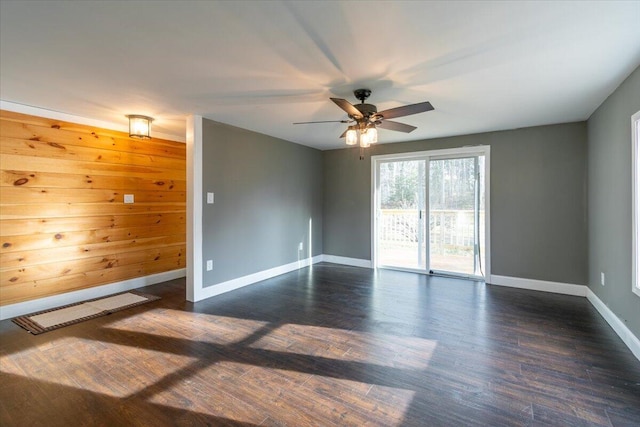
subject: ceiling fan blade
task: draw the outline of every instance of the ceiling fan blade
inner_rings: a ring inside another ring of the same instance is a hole
[[[361,118],[363,117],[359,110],[357,109],[350,103],[347,100],[339,98],[330,98],[333,102],[346,112],[350,116],[357,119],[357,118]]]
[[[435,109],[430,102],[424,102],[393,108],[376,113],[385,119],[389,119],[430,111]]]
[[[293,123],[294,125],[301,124],[306,124],[325,123],[349,123],[349,121],[347,120],[336,120],[332,121],[317,121],[303,122],[299,122]]]
[[[398,131],[402,132],[409,133],[416,129],[417,127],[398,122],[386,120],[383,120],[377,127],[389,130]]]

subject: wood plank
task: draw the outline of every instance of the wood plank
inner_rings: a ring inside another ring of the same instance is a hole
[[[72,171],[76,174],[129,177],[134,176],[165,180],[169,179],[174,180],[186,180],[186,174],[184,170],[169,169],[152,166],[122,165],[84,161],[78,161],[62,159],[58,159],[55,161],[45,158],[17,155],[5,154],[0,157],[0,169],[5,170],[34,170],[38,172],[42,172],[59,173],[65,171]]]
[[[186,145],[179,141],[174,141],[153,137],[149,140],[141,140],[129,137],[127,133],[66,122],[8,112],[0,110],[0,136],[24,139],[42,140],[48,142],[62,142],[80,144],[84,146],[99,148],[110,148],[120,151],[159,155],[170,157],[184,157],[186,152]]]
[[[105,256],[115,253],[122,254],[141,250],[152,249],[178,244],[186,244],[186,236],[185,234],[135,239],[124,241],[108,242],[58,248],[50,248],[20,252],[0,253],[0,263],[3,269],[8,268],[23,267],[54,262],[59,262],[92,257]]]
[[[587,426],[636,425],[640,415],[640,364],[586,299],[387,270],[347,269],[322,262],[198,304],[184,303],[185,280],[174,280],[143,289],[163,298],[159,301],[38,336],[29,335],[9,321],[0,322],[0,361],[2,374],[0,425],[68,425],[80,420],[87,424],[113,424],[125,418],[131,425],[234,425],[359,425],[409,426],[564,425]],[[537,367],[520,362],[530,350],[547,355]],[[528,348],[519,344],[519,337],[541,339],[548,330],[548,346],[527,341]],[[581,367],[590,371],[588,376],[570,374]],[[565,350],[568,344],[581,350],[569,355]],[[515,338],[506,340],[505,331]]]
[[[136,203],[132,204],[116,203],[90,203],[74,204],[52,203],[46,205],[34,207],[33,205],[0,205],[0,220],[11,219],[42,218],[71,217],[109,215],[136,214],[159,213],[176,213],[185,212],[185,203]]]
[[[131,215],[108,215],[85,217],[40,218],[3,220],[0,229],[3,240],[12,236],[36,235],[42,233],[58,233],[76,231],[119,228],[140,227],[154,225],[179,229],[186,224],[186,212],[172,213],[143,214]]]
[[[126,165],[152,166],[180,170],[185,170],[186,166],[184,157],[173,158],[102,149],[92,147],[78,146],[56,142],[45,142],[2,137],[0,141],[0,155],[10,155],[31,156],[52,159],[60,159],[89,162],[93,162]]]
[[[132,176],[86,175],[70,173],[59,173],[11,170],[0,170],[0,186],[5,187],[17,186],[22,187],[77,189],[98,189],[156,191],[186,191],[186,183],[185,179],[175,180],[169,180],[150,178],[143,178]]]
[[[13,204],[36,204],[40,205],[48,203],[62,201],[73,204],[88,203],[123,203],[125,191],[118,190],[96,189],[87,189],[80,191],[73,189],[30,187],[14,187],[4,187],[0,193],[0,204],[4,205]],[[133,191],[125,194],[134,194],[135,203],[146,203],[181,202],[186,204],[186,192],[168,191]]]
[[[161,259],[185,257],[185,246],[180,244],[142,251],[111,254],[104,256],[73,260],[8,269],[0,269],[0,288],[12,285],[53,278],[64,280],[71,275],[104,269],[153,261]]]
[[[172,257],[141,263],[92,271],[65,276],[64,280],[57,278],[44,279],[23,283],[3,286],[1,304],[5,305],[63,293],[121,281],[171,270],[184,268],[186,264],[185,257]]]
[[[0,217],[2,244],[0,251],[0,284],[11,289],[23,289],[26,298],[55,295],[78,286],[85,288],[104,284],[106,279],[120,280],[121,275],[111,272],[95,276],[92,271],[118,268],[128,279],[134,273],[125,267],[154,262],[153,270],[158,272],[158,262],[169,257],[156,254],[170,247],[183,248],[186,240],[186,145],[180,142],[157,139],[143,141],[131,138],[125,133],[16,113],[0,111]],[[123,194],[134,194],[135,204],[124,204]],[[32,288],[34,283],[41,285],[43,280],[48,284],[35,292]],[[141,255],[155,253],[153,259],[140,259]],[[83,276],[81,285],[68,279]],[[138,274],[148,274],[146,268],[138,268]],[[172,263],[163,264],[166,269],[176,268]]]
[[[105,228],[89,230],[47,233],[13,236],[3,236],[1,242],[0,253],[19,252],[51,248],[59,248],[71,246],[76,246],[107,242],[128,241],[135,239],[165,236],[169,234],[168,229],[163,225],[152,225],[148,226],[117,228]],[[171,227],[171,235],[186,235],[186,224]]]

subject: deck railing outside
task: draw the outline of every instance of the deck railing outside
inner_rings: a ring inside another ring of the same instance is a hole
[[[474,240],[474,210],[431,210],[429,217],[429,231],[431,252],[443,254],[462,253],[473,250]],[[379,232],[379,238],[381,242],[388,243],[395,245],[405,243],[415,243],[419,242],[420,224],[420,216],[418,210],[392,209],[381,209]],[[484,211],[480,211],[480,224],[484,223]],[[481,227],[481,233],[480,240],[483,241],[484,227]]]

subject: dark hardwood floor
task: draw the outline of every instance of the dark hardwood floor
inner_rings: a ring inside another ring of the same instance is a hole
[[[330,264],[313,266],[195,304],[184,302],[184,279],[144,288],[144,292],[160,295],[162,300],[33,337],[9,321],[0,322],[0,422],[1,426],[252,425],[329,426],[333,425],[434,426],[500,426],[504,425],[619,426],[640,425],[640,364],[585,298],[535,292],[400,272],[354,268]]]

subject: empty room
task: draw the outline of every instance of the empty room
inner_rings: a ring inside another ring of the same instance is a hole
[[[36,1],[0,0],[0,426],[49,426],[640,426],[640,1]]]

